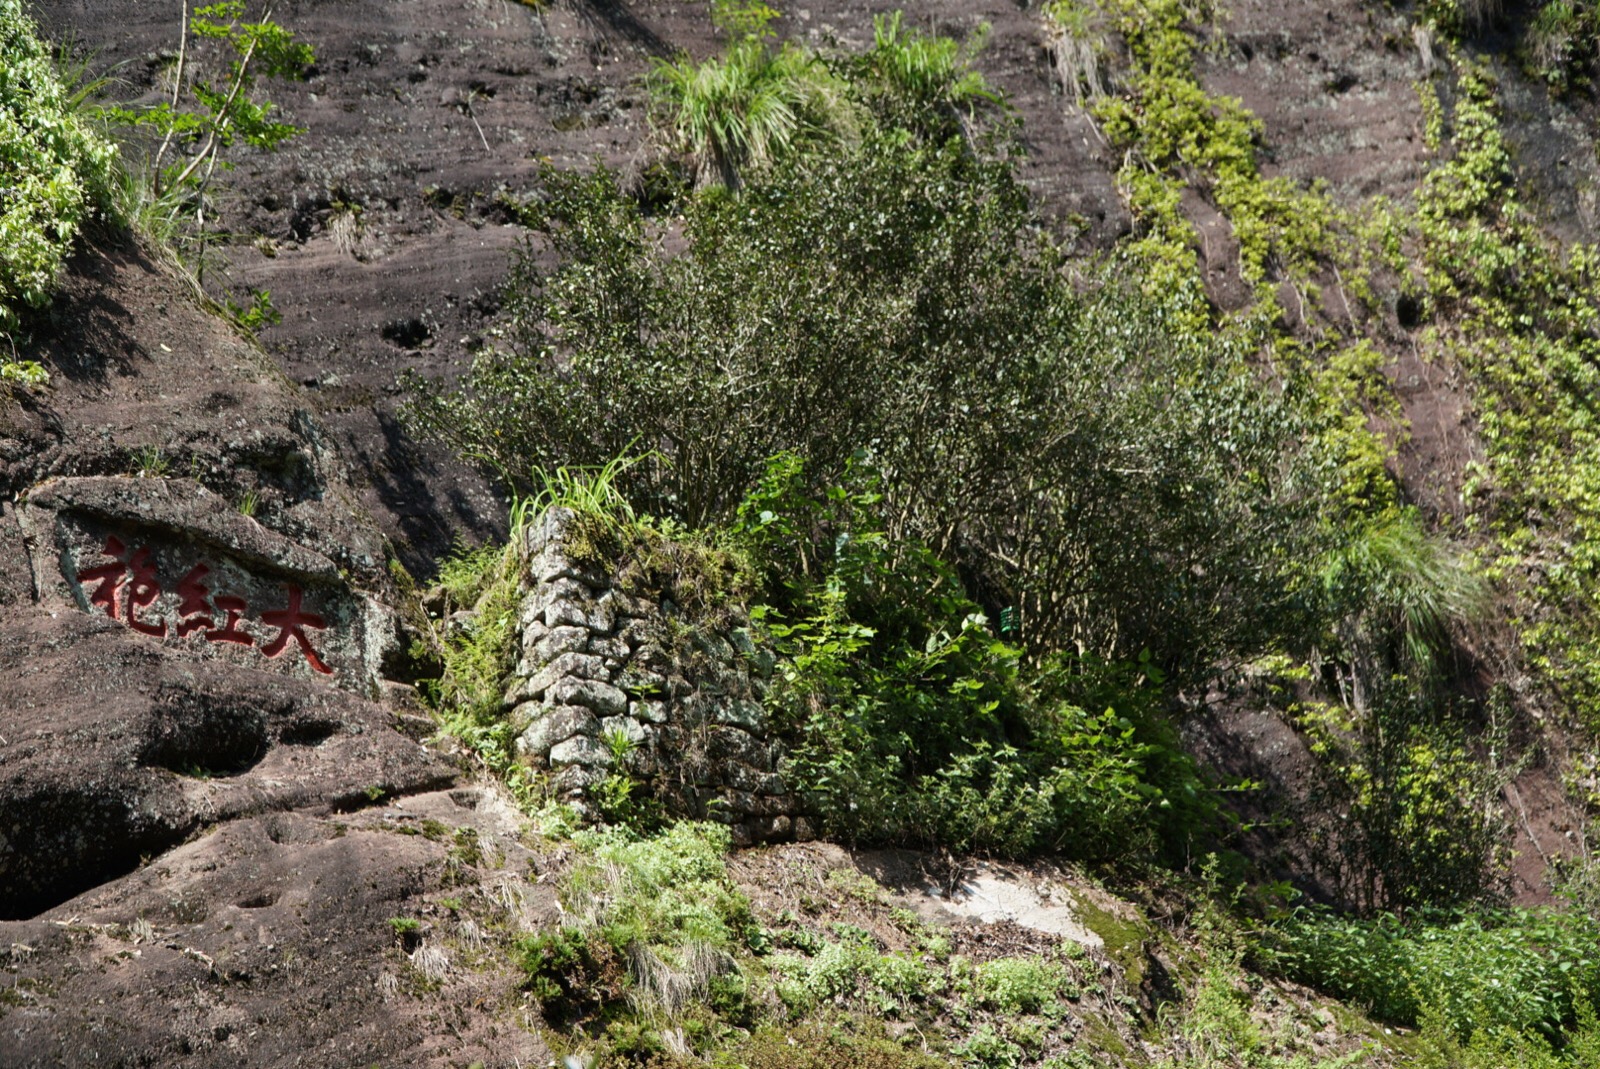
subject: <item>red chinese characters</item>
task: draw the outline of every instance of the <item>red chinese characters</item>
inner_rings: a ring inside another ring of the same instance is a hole
[[[113,562],[79,572],[80,583],[98,581],[99,585],[89,599],[91,604],[102,606],[112,619],[119,617],[119,601],[125,611],[125,623],[134,630],[157,637],[164,637],[167,630],[165,623],[153,624],[138,618],[140,611],[152,605],[161,592],[155,577],[155,568],[151,561],[149,548],[140,548],[129,552],[120,540],[113,536],[108,538],[103,553],[116,558]]]
[[[262,652],[269,657],[277,657],[285,650],[291,638],[298,644],[311,668],[325,674],[332,674],[332,670],[322,662],[302,628],[324,629],[326,625],[321,615],[301,611],[302,591],[297,585],[287,584],[288,606],[285,610],[263,612],[261,619],[263,623],[280,628],[278,635],[262,647]]]
[[[154,637],[167,637],[169,627],[155,610],[163,593],[149,547],[130,549],[114,535],[106,540],[103,552],[113,560],[79,571],[76,576],[85,589],[95,584],[86,601],[135,630]],[[245,598],[230,594],[215,594],[205,580],[212,573],[209,566],[200,562],[177,581],[172,631],[180,640],[200,631],[206,642],[256,647],[257,636],[241,625],[250,609]],[[263,655],[277,660],[294,644],[314,671],[328,675],[334,674],[315,647],[306,630],[323,631],[329,626],[321,615],[303,610],[303,590],[296,584],[285,584],[286,608],[261,612],[260,624],[277,632],[258,646]]]

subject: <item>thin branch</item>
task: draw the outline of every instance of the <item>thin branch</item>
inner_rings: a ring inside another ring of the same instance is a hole
[[[206,145],[184,170],[175,181],[174,185],[182,185],[209,155],[214,155],[219,148],[218,141],[218,134],[231,112],[234,104],[246,81],[247,68],[258,42],[254,37],[240,60],[234,84],[211,126]]]
[[[180,0],[180,43],[173,86],[172,97],[169,107],[175,117],[183,81],[186,54],[187,32],[187,0]],[[161,192],[160,175],[161,160],[169,146],[175,127],[169,122],[163,139],[151,162],[151,173],[157,195]]]

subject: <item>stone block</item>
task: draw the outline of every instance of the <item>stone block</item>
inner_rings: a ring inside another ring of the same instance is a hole
[[[558,547],[548,546],[528,561],[529,574],[536,583],[547,584],[565,579],[579,582],[592,589],[602,589],[606,583],[606,577],[598,570],[573,560]]]
[[[546,606],[561,601],[587,602],[594,599],[594,593],[588,586],[574,579],[561,578],[553,581],[536,585],[530,592],[526,600]]]
[[[607,775],[605,771],[595,768],[575,764],[562,767],[552,778],[552,784],[557,794],[564,797],[580,796],[589,789],[604,781]]]
[[[630,655],[632,651],[628,642],[620,636],[598,636],[590,635],[587,641],[587,652],[599,657],[621,661],[625,661]]]
[[[724,780],[730,787],[740,790],[762,795],[782,795],[787,793],[787,786],[782,776],[777,773],[765,771],[741,764],[728,764],[722,769]]]
[[[719,763],[732,761],[742,763],[760,769],[770,768],[770,756],[766,746],[748,733],[737,728],[719,726],[709,729],[707,751],[712,761]]]
[[[620,622],[616,629],[617,634],[628,642],[647,660],[660,660],[660,648],[657,641],[661,632],[659,621],[643,617],[627,618]]]
[[[546,757],[556,745],[577,736],[595,737],[599,730],[599,720],[590,710],[581,706],[540,706],[542,713],[532,718],[528,726],[517,739],[518,752],[542,758]]]
[[[602,736],[619,733],[635,745],[641,745],[648,739],[649,732],[645,725],[629,716],[614,716],[605,718],[600,721],[600,731]]]
[[[721,799],[722,804],[720,808],[729,813],[736,814],[738,819],[756,815],[766,815],[759,812],[759,804],[758,797],[747,792],[729,789],[722,792]]]
[[[568,677],[555,681],[546,693],[547,700],[554,705],[582,705],[602,716],[624,715],[628,709],[628,699],[625,692],[603,681]]]
[[[549,760],[552,766],[580,765],[591,768],[609,769],[615,762],[610,748],[599,740],[587,735],[576,735],[554,746],[549,753]]]
[[[756,802],[753,812],[764,817],[789,816],[798,811],[799,807],[798,801],[790,794],[762,794],[756,796]]]
[[[609,682],[609,673],[600,657],[585,653],[567,652],[559,655],[545,665],[528,680],[527,689],[531,697],[540,696],[563,678],[577,678]]]
[[[646,621],[659,614],[659,606],[649,598],[631,594],[621,590],[613,590],[613,605],[619,615]]]
[[[789,816],[780,815],[767,818],[753,818],[743,823],[748,835],[754,841],[761,842],[784,841],[793,835],[793,821]]]
[[[666,681],[664,676],[654,671],[639,667],[636,663],[627,667],[616,680],[617,685],[629,693],[640,696],[663,693]]]
[[[734,658],[734,651],[732,646],[721,636],[711,632],[696,632],[693,640],[696,647],[702,651],[718,665],[730,665]]]
[[[578,515],[572,509],[557,506],[547,509],[537,522],[528,525],[524,530],[522,551],[525,559],[532,559],[541,553],[547,546],[564,544]]]
[[[722,699],[711,707],[709,720],[714,723],[742,728],[747,731],[758,733],[763,732],[765,728],[764,711],[758,703],[742,698]]]
[[[770,679],[775,669],[776,663],[776,656],[771,650],[763,649],[758,649],[750,658],[751,667],[756,676],[763,680]]]
[[[668,718],[667,706],[664,702],[646,699],[644,700],[634,700],[629,703],[629,715],[636,720],[654,724],[661,724],[666,722]]]
[[[557,600],[546,603],[543,616],[545,623],[552,628],[570,626],[589,628],[590,613],[583,603],[573,600]]]
[[[540,621],[537,638],[531,627],[524,630],[524,650],[534,664],[542,665],[567,652],[584,652],[590,640],[590,632],[584,626],[565,626],[549,628]]]
[[[588,625],[592,631],[602,634],[609,634],[613,629],[617,618],[616,601],[616,592],[608,590],[600,595],[591,605]]]

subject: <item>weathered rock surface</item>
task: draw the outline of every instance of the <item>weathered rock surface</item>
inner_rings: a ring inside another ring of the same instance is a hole
[[[0,394],[0,991],[0,1066],[161,1065],[436,1065],[467,1051],[502,1065],[548,1057],[533,1035],[463,1011],[445,1029],[419,1008],[421,994],[454,985],[467,1005],[515,987],[509,977],[439,971],[442,958],[398,945],[388,918],[415,914],[452,881],[500,879],[449,851],[459,829],[495,836],[494,858],[525,858],[514,818],[460,789],[457,763],[418,744],[415,711],[370,700],[409,689],[380,677],[393,630],[384,609],[384,544],[295,388],[179,285],[129,248],[93,248],[77,260],[44,353],[57,371],[47,392]],[[518,889],[519,924],[537,925],[536,892]],[[429,806],[435,834],[418,837],[414,811]]]
[[[90,887],[120,876],[208,825],[265,811],[304,810],[321,813],[359,808],[388,795],[413,793],[453,783],[457,770],[390,727],[390,715],[380,706],[313,682],[283,679],[220,662],[196,662],[142,639],[110,621],[76,613],[60,613],[54,618],[41,614],[0,629],[0,682],[7,706],[0,737],[0,918],[28,917]]]
[[[6,994],[0,1008],[0,1063],[10,1069],[101,1064],[198,1067],[397,1066],[546,1064],[551,1055],[533,1031],[505,1025],[515,1014],[505,1001],[515,979],[492,967],[460,968],[459,958],[478,936],[470,916],[493,916],[522,928],[536,928],[556,917],[554,895],[492,864],[526,869],[529,855],[516,842],[517,822],[495,798],[472,789],[415,796],[345,816],[271,811],[232,821],[167,853],[137,872],[28,921],[0,922],[0,970]],[[486,857],[463,862],[458,829],[464,829]],[[414,931],[401,940],[391,918],[413,920]],[[498,1024],[482,1007],[501,1011]]]

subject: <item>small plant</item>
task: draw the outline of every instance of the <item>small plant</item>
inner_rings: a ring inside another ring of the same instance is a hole
[[[224,305],[229,315],[242,330],[253,336],[266,326],[275,325],[282,321],[282,316],[273,305],[269,291],[263,289],[251,290],[251,302],[248,307],[238,304],[230,298],[224,301]]]
[[[140,478],[163,478],[170,468],[170,459],[159,446],[151,445],[142,448],[135,458],[135,475]]]
[[[18,386],[28,389],[39,389],[50,383],[50,372],[35,360],[12,360],[0,362],[0,383]]]
[[[978,966],[974,986],[975,992],[982,1001],[1000,1011],[1009,1014],[1048,1014],[1062,1012],[1061,1001],[1078,996],[1078,990],[1063,965],[1038,958],[1001,958]]]
[[[239,513],[245,517],[254,518],[259,508],[261,500],[258,490],[252,488],[243,495],[237,507]]]

